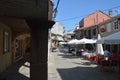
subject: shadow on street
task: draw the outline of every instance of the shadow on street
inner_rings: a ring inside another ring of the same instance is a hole
[[[29,70],[30,66],[28,65],[29,63],[24,60],[20,60],[20,61],[14,64],[5,70],[5,71],[0,74],[0,80],[29,80]]]
[[[119,80],[120,78],[119,74],[111,72],[102,72],[96,67],[92,68],[94,67],[80,67],[82,66],[78,67],[64,69],[57,69],[57,72],[58,70],[60,77],[61,75],[62,80]]]
[[[69,53],[63,52],[65,51],[60,50],[60,53],[57,54],[58,58],[56,56],[56,59],[61,58],[57,61],[61,60],[63,61],[65,62],[63,62],[59,64],[61,64],[61,69],[60,67],[58,68],[57,69],[58,72],[62,80],[119,80],[120,78],[120,73],[114,71],[113,69],[109,68],[104,68],[101,72],[101,68],[95,63],[92,63],[92,62],[85,59],[79,56],[75,56]],[[67,65],[68,64],[68,65],[71,64],[71,67],[70,65],[68,69],[68,66],[63,67],[62,64],[64,65],[65,64]],[[66,62],[69,61],[70,62],[66,63],[63,63]],[[63,60],[65,59],[66,60],[68,61],[65,61]],[[74,64],[74,68],[73,66]]]

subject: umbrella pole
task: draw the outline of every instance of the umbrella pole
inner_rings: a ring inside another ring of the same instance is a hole
[[[77,45],[75,43],[75,57],[77,53]]]

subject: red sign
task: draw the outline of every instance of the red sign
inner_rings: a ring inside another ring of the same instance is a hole
[[[101,33],[102,32],[105,32],[107,30],[104,28],[100,28]]]

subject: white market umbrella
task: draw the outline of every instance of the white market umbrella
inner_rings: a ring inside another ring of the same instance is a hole
[[[67,44],[67,42],[59,42],[59,44]]]
[[[98,54],[104,55],[104,53],[102,43],[100,44],[97,43],[96,52]],[[102,38],[101,37],[99,33],[98,36],[98,40]]]
[[[96,43],[96,40],[94,39],[88,39],[84,38],[82,39],[77,41],[77,44],[91,44]]]
[[[78,42],[78,40],[76,39],[72,39],[74,40],[71,40],[67,43],[70,44],[77,44]]]
[[[71,40],[67,43],[70,44],[74,44],[75,46],[75,56],[76,54],[76,48],[78,41],[77,39],[72,39],[74,40]]]

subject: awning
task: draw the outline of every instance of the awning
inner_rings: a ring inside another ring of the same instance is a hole
[[[94,39],[88,39],[84,38],[80,40],[76,43],[79,44],[92,44],[96,43],[96,40]]]
[[[96,43],[96,40],[94,39],[88,39],[84,38],[80,40],[74,39],[68,42],[68,44],[92,44]]]
[[[64,39],[60,36],[52,36],[51,39],[59,41],[64,41]]]
[[[78,42],[78,40],[76,39],[72,39],[74,40],[71,40],[67,43],[70,44],[77,44]]]
[[[64,40],[61,36],[57,36],[58,41],[64,41]]]
[[[56,37],[55,36],[51,36],[52,41],[53,40],[56,40]]]
[[[117,32],[113,34],[106,37],[100,38],[102,39],[97,40],[98,45],[99,44],[103,43],[101,44],[120,44],[120,31],[118,32]]]
[[[67,44],[67,42],[59,42],[59,44]]]

